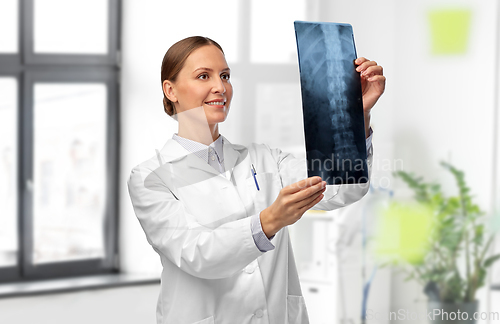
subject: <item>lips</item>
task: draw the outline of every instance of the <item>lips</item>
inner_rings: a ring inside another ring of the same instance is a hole
[[[205,104],[213,106],[224,106],[225,104],[225,100],[221,99],[216,99],[214,100],[213,100],[205,102]]]

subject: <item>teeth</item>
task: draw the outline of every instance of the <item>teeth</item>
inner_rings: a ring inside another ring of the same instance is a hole
[[[206,104],[210,105],[224,105],[224,102],[220,101],[222,102],[210,102]]]

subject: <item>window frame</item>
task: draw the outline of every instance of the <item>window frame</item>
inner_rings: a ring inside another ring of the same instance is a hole
[[[117,46],[118,42],[119,10],[115,10],[120,7],[119,0],[108,0],[108,43],[107,47],[108,53],[104,55],[98,54],[87,54],[83,55],[75,54],[47,54],[49,53],[40,54],[34,52],[34,0],[25,0],[25,4],[22,9],[23,15],[26,17],[23,32],[24,36],[23,41],[24,50],[23,51],[23,59],[26,64],[56,64],[87,65],[91,64],[102,65],[112,65],[116,63],[119,50]]]
[[[49,68],[27,71],[24,78],[23,91],[26,99],[23,106],[22,113],[23,127],[22,132],[23,162],[21,174],[21,187],[24,203],[21,210],[23,222],[24,243],[22,252],[23,258],[22,266],[24,275],[31,278],[45,278],[114,272],[116,254],[116,243],[108,238],[114,235],[109,235],[117,226],[117,219],[112,215],[117,215],[117,198],[118,168],[114,167],[118,164],[118,136],[118,108],[117,83],[117,72],[111,68],[97,67],[53,67]],[[33,125],[34,109],[34,87],[35,83],[105,83],[107,91],[106,131],[106,199],[104,228],[105,234],[105,259],[93,259],[42,264],[33,266],[31,257],[33,253],[33,194],[30,183],[33,179],[34,129]]]
[[[120,50],[120,26],[121,0],[107,0],[109,8],[108,33],[108,55],[38,54],[33,53],[33,16],[34,0],[18,0],[19,27],[18,53],[0,54],[0,77],[14,77],[17,82],[17,164],[17,212],[18,234],[17,265],[0,267],[0,283],[97,274],[115,273],[119,272],[118,253],[118,188],[120,142],[119,131],[119,88],[120,66],[119,56]],[[29,187],[33,172],[33,134],[34,86],[36,82],[97,82],[106,84],[107,94],[106,127],[106,191],[105,214],[103,228],[105,257],[101,259],[92,259],[42,264],[34,266],[31,262],[33,247],[33,194]]]

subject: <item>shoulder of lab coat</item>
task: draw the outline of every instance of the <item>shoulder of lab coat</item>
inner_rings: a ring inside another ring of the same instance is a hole
[[[318,210],[334,210],[351,204],[359,200],[368,192],[370,184],[369,181],[367,183],[334,185],[328,185],[324,194],[324,198],[311,209]],[[292,154],[283,152],[279,149],[269,149],[272,155],[278,164],[279,172],[283,185],[286,186],[301,180],[307,178],[307,163],[305,159],[301,159],[295,158]],[[373,156],[371,148],[369,151],[367,162],[368,168],[368,174],[371,175],[371,169]]]
[[[196,277],[208,279],[215,279],[229,277],[241,270],[263,253],[258,250],[253,240],[249,217],[226,223],[214,229],[210,229],[195,223],[188,223],[187,219],[193,219],[187,215],[182,201],[177,200],[164,181],[154,171],[160,167],[160,162],[156,156],[132,169],[128,184],[129,193],[136,214],[149,242],[156,251],[185,272]],[[169,156],[170,161],[181,156]]]

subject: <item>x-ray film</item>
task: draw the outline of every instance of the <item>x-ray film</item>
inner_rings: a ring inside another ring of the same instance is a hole
[[[329,184],[343,184],[364,183],[368,182],[367,156],[366,151],[361,83],[359,74],[355,69],[354,61],[357,57],[354,41],[352,26],[347,24],[308,22],[294,22],[298,52],[307,160],[308,176],[319,176]]]

